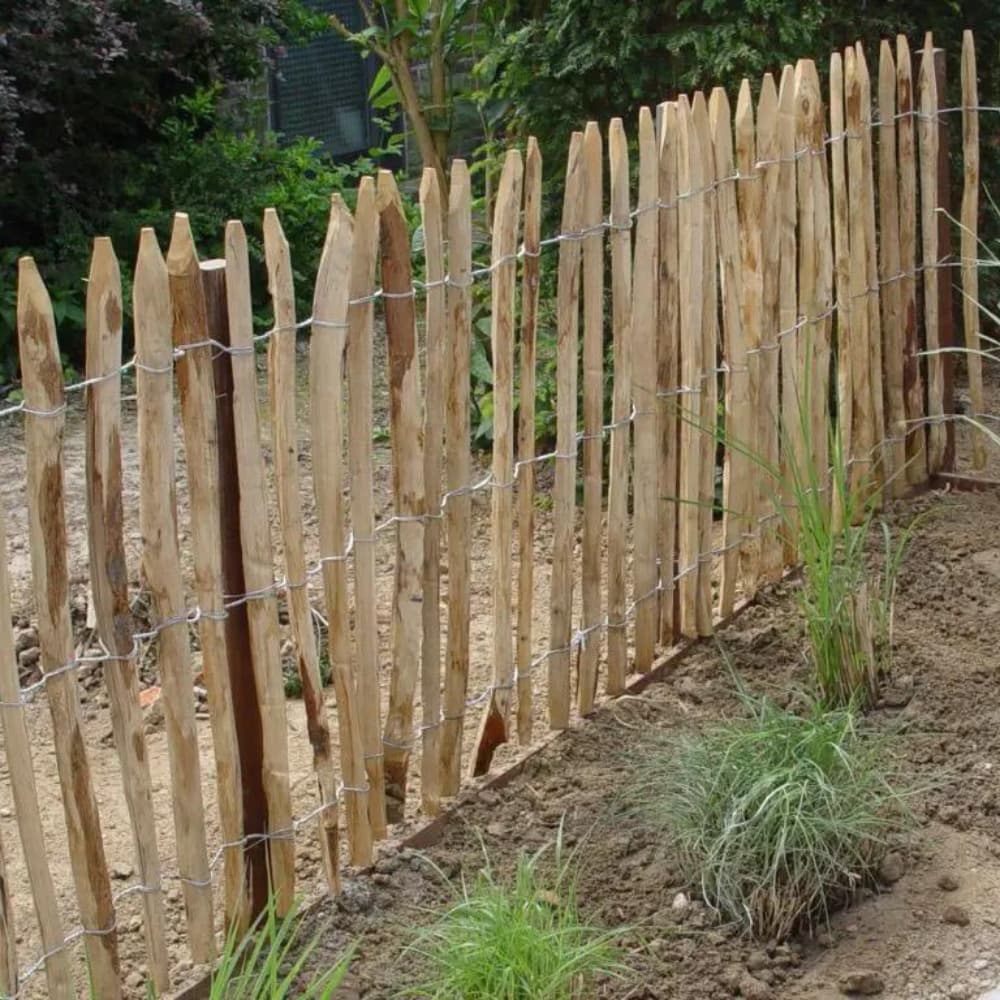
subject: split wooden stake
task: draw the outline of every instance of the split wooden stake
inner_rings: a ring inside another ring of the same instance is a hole
[[[582,585],[582,629],[587,630],[596,628],[601,619],[601,560],[603,481],[603,425],[604,421],[603,344],[604,231],[601,225],[603,214],[603,168],[601,135],[596,122],[589,122],[584,132],[583,145],[583,208],[581,226],[588,234],[583,243],[583,524]],[[579,714],[584,717],[593,711],[599,661],[602,644],[600,631],[592,631],[580,651],[577,701]]]
[[[123,530],[121,435],[122,297],[119,264],[109,239],[98,237],[94,244],[86,295],[86,379],[95,380],[86,390],[86,462],[88,545],[91,585],[99,635],[109,655],[104,671],[114,737],[121,768],[124,794],[132,827],[137,871],[142,884],[157,889],[141,893],[147,963],[154,986],[160,993],[169,990],[169,961],[167,952],[163,898],[151,782],[136,667]]]
[[[17,324],[24,395],[29,537],[43,674],[53,673],[71,663],[74,655],[70,610],[64,496],[63,447],[65,397],[51,302],[32,257],[21,257],[18,268]],[[75,671],[68,670],[53,677],[45,686],[52,719],[54,748],[62,795],[70,859],[82,925],[93,932],[84,938],[92,987],[98,997],[121,998],[117,929],[97,803],[83,737]]]
[[[440,620],[441,574],[441,493],[445,397],[444,377],[446,329],[445,254],[441,194],[437,172],[432,168],[424,168],[419,195],[428,288],[425,299],[425,339],[426,377],[423,434],[425,491],[428,517],[424,532],[423,595],[423,629],[421,663],[422,740],[421,759],[421,795],[423,815],[434,816],[440,811],[441,786],[440,771],[441,715],[441,624]]]
[[[903,325],[904,361],[903,367],[904,397],[907,425],[906,452],[906,482],[911,485],[922,484],[927,477],[926,429],[922,422],[925,413],[918,330],[916,293],[917,202],[917,169],[914,120],[913,85],[910,47],[905,35],[898,35],[896,41],[897,107],[899,190],[900,290]]]
[[[413,700],[419,672],[422,628],[422,568],[425,507],[421,431],[422,400],[416,350],[416,335],[409,233],[396,183],[390,171],[380,170],[377,183],[377,204],[379,212],[382,282],[385,293],[385,318],[388,346],[391,439],[393,462],[394,513],[397,518],[395,573],[392,628],[392,665],[389,702],[383,738],[388,822],[400,822],[404,815],[408,764],[413,740]]]
[[[450,281],[447,291],[447,337],[446,470],[448,491],[461,490],[469,484],[471,474],[470,429],[471,269],[471,189],[468,169],[464,160],[455,160],[452,165],[448,215],[448,256]],[[459,792],[461,774],[463,721],[465,716],[469,666],[471,579],[471,498],[467,492],[453,494],[445,510],[448,558],[448,616],[441,751],[442,795],[453,796]]]
[[[187,877],[182,884],[191,958],[199,964],[211,961],[215,953],[213,902],[201,781],[202,774],[193,692],[193,675],[177,531],[174,443],[173,363],[169,277],[153,228],[142,229],[133,283],[133,305],[136,363],[140,483],[139,515],[142,540],[143,577],[159,622],[175,621],[158,634],[158,660],[172,790],[171,798],[179,869]]]
[[[509,739],[510,707],[514,685],[514,661],[512,607],[513,486],[514,476],[514,360],[516,273],[516,253],[523,173],[523,166],[519,150],[508,150],[502,170],[494,213],[492,252],[491,323],[491,340],[493,367],[493,433],[491,526],[492,534],[493,654],[494,665],[493,682],[480,725],[471,772],[473,776],[487,773],[496,748]]]
[[[381,697],[379,683],[379,639],[376,604],[375,526],[371,429],[373,425],[373,363],[374,303],[368,298],[374,291],[379,238],[379,225],[374,180],[368,176],[359,182],[355,211],[354,248],[351,263],[349,320],[346,361],[349,391],[348,438],[351,497],[351,520],[354,533],[354,577],[356,685],[361,742],[368,785],[368,816],[373,840],[383,840],[387,835],[385,776],[381,742]]]
[[[557,432],[553,505],[554,540],[552,560],[550,654],[548,661],[550,727],[556,731],[569,726],[571,692],[570,668],[573,600],[573,554],[576,514],[575,504],[578,340],[578,317],[580,302],[580,242],[571,239],[562,241],[559,248],[557,319]],[[574,233],[580,229],[583,183],[583,134],[576,132],[571,138],[567,164],[561,232]]]
[[[542,159],[537,140],[529,136],[525,162],[524,185],[524,258],[521,294],[520,360],[520,396],[518,418],[518,460],[521,464],[518,480],[518,543],[519,565],[517,608],[517,723],[519,744],[524,745],[531,743],[533,723],[533,686],[531,672],[533,655],[534,525],[534,494],[536,347],[540,285],[540,264]]]
[[[628,148],[622,120],[614,117],[610,122],[608,140],[610,197],[613,354],[613,391],[609,467],[607,560],[608,598],[608,665],[607,694],[614,696],[624,692],[627,671],[627,625],[625,617],[627,594],[627,542],[631,396],[631,310],[632,306],[631,275],[631,231]]]
[[[977,69],[974,38],[971,30],[963,33],[962,59],[961,64],[964,182],[962,203],[960,248],[963,302],[963,319],[971,407],[976,420],[984,411],[983,379],[980,334],[980,316],[978,270],[977,266],[980,170]],[[983,434],[974,431],[972,438],[973,468],[979,470],[985,467],[987,458]]]
[[[372,840],[367,801],[369,792],[363,757],[356,676],[352,667],[345,549],[347,544],[343,503],[343,412],[344,358],[347,337],[352,257],[354,248],[352,219],[340,195],[331,197],[330,217],[315,284],[309,374],[312,453],[323,579],[329,625],[329,653],[337,704],[341,766],[351,861],[356,867],[371,864]]]
[[[647,106],[639,111],[639,182],[633,274],[632,341],[633,349],[632,386],[635,411],[634,434],[634,564],[633,597],[636,617],[635,640],[635,670],[646,673],[652,666],[655,653],[659,617],[657,551],[657,371],[658,213],[655,209],[658,199],[659,160],[652,114]]]

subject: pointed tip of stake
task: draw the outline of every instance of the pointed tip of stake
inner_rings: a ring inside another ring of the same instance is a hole
[[[167,256],[168,268],[173,272],[182,272],[198,265],[198,258],[188,213],[179,212],[175,214]]]

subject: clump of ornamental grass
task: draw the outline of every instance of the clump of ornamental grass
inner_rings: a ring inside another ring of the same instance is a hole
[[[296,908],[284,917],[278,915],[276,904],[273,896],[245,936],[231,931],[226,938],[222,955],[212,975],[208,1000],[327,1000],[334,995],[347,973],[353,952],[348,952],[330,967],[316,970],[310,962],[321,940],[321,932],[303,940],[303,916]]]
[[[401,992],[400,996],[442,1000],[576,1000],[593,995],[593,981],[600,976],[622,976],[624,971],[615,942],[622,932],[602,930],[586,922],[579,909],[572,856],[565,853],[560,835],[554,843],[531,855],[521,855],[511,879],[501,879],[493,870],[488,859],[474,880],[456,887],[456,899],[428,925],[418,930],[410,952],[420,963],[423,979]]]
[[[699,886],[707,905],[761,939],[780,939],[799,929],[811,929],[873,876],[887,849],[910,824],[909,793],[903,786],[886,737],[864,729],[851,709],[828,710],[817,704],[800,716],[767,700],[741,693],[748,715],[712,724],[700,730],[654,734],[636,758],[636,774],[630,790],[637,817],[677,848],[687,879]]]

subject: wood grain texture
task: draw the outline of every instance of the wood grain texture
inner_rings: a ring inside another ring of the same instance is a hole
[[[8,565],[8,554],[5,512],[0,504],[0,703],[0,720],[3,724],[5,756],[20,841],[43,948],[51,956],[45,961],[44,971],[48,995],[53,1000],[70,1000],[75,996],[68,953],[60,948],[64,939],[58,903],[49,865],[33,766],[31,744],[23,708],[19,703],[21,696],[13,635],[9,624],[12,620]],[[1,988],[12,993],[17,983],[16,954],[11,956],[10,945],[14,939],[11,927],[4,943],[7,982]]]
[[[341,197],[335,194],[331,197],[330,216],[314,289],[309,381],[313,468],[326,608],[329,625],[329,655],[336,696],[341,767],[351,863],[360,867],[371,863],[373,848],[367,801],[369,792],[363,755],[356,676],[351,659],[350,625],[351,611],[348,601],[346,549],[347,541],[344,508],[344,359],[347,334],[352,260],[354,245],[352,219]]]
[[[565,729],[569,724],[571,693],[570,673],[574,574],[573,561],[576,512],[576,453],[578,337],[580,294],[580,241],[567,239],[559,244],[557,308],[557,430],[553,511],[554,528],[550,614],[550,654],[548,660],[549,690],[549,722],[552,729]],[[572,133],[567,162],[561,232],[572,233],[580,229],[582,212],[583,170],[582,133]]]
[[[851,450],[848,455],[851,466],[851,483],[854,488],[860,489],[872,476],[872,462],[877,444],[874,414],[869,322],[870,314],[867,307],[867,230],[864,217],[864,142],[862,132],[862,92],[855,50],[849,46],[844,55],[849,201],[850,253],[850,311],[851,333],[850,349],[853,395]]]
[[[610,198],[613,367],[612,426],[610,437],[607,558],[608,618],[608,663],[607,694],[615,696],[624,690],[627,673],[627,625],[625,616],[627,599],[628,505],[631,426],[631,343],[632,269],[628,147],[622,120],[614,117],[609,124],[608,143]]]
[[[673,646],[678,636],[675,608],[677,590],[674,578],[677,570],[678,466],[678,427],[676,390],[680,381],[679,350],[679,295],[677,117],[677,102],[666,102],[660,106],[659,125],[659,269],[657,347],[657,399],[659,446],[658,467],[659,471],[658,550],[660,562],[660,580],[664,589],[661,595],[659,640],[662,646]]]
[[[784,558],[786,565],[797,561],[797,537],[799,518],[790,481],[794,471],[801,466],[804,444],[798,398],[799,357],[802,341],[799,328],[797,284],[797,192],[795,94],[794,69],[787,64],[783,69],[779,86],[778,105],[778,135],[780,156],[778,225],[780,250],[779,311],[781,400],[780,405],[781,449],[781,493]]]
[[[783,553],[779,530],[781,514],[776,507],[780,447],[779,338],[780,228],[778,222],[781,209],[779,198],[780,171],[778,101],[778,91],[772,74],[766,74],[762,81],[757,110],[757,170],[761,175],[761,263],[763,278],[763,306],[760,343],[758,404],[760,417],[759,453],[763,461],[760,492],[758,501],[760,544],[760,577],[762,582],[775,583],[782,577]]]
[[[513,606],[513,567],[514,392],[515,297],[517,272],[516,261],[518,226],[523,178],[523,164],[519,150],[509,150],[505,158],[495,204],[491,253],[492,281],[491,343],[493,368],[493,434],[491,518],[491,587],[493,599],[493,684],[481,721],[471,773],[477,775],[487,773],[495,748],[509,739],[510,707],[514,689]]]
[[[657,461],[658,447],[656,402],[657,380],[657,346],[658,196],[659,160],[652,114],[648,107],[641,107],[638,124],[639,159],[638,215],[636,219],[632,290],[632,344],[633,348],[632,393],[635,410],[633,492],[634,523],[633,598],[635,609],[635,671],[645,673],[652,667],[658,633],[659,605],[659,577],[657,567]]]
[[[863,184],[858,193],[862,200],[863,221],[865,229],[865,275],[866,293],[865,304],[868,314],[869,346],[869,367],[871,382],[872,413],[874,426],[872,465],[875,486],[882,489],[893,473],[891,465],[892,453],[886,446],[885,389],[882,359],[882,334],[878,264],[878,242],[874,193],[874,172],[871,80],[863,47],[858,42],[855,46],[857,71],[860,85],[860,101],[861,147],[863,167]]]
[[[681,382],[685,391],[679,395],[681,427],[680,436],[678,567],[680,590],[680,629],[683,636],[694,637],[699,634],[697,613],[700,522],[699,502],[702,458],[702,421],[700,384],[703,354],[702,330],[704,253],[706,216],[704,189],[706,178],[700,141],[692,120],[691,107],[685,96],[678,97],[678,131],[679,193],[685,195],[679,203],[680,307],[680,336]]]
[[[140,486],[139,515],[142,544],[142,573],[158,622],[173,622],[158,633],[158,660],[172,793],[171,798],[179,870],[189,881],[182,882],[188,943],[193,962],[209,962],[215,955],[213,903],[202,792],[202,773],[193,694],[193,674],[177,532],[171,309],[168,272],[153,229],[142,229],[133,282],[133,310],[136,362]]]
[[[736,166],[740,176],[737,189],[741,259],[742,331],[746,348],[745,363],[748,369],[748,394],[751,419],[740,424],[744,428],[742,446],[749,449],[753,459],[745,466],[749,484],[744,499],[743,513],[745,530],[749,537],[739,553],[744,594],[753,598],[761,579],[761,554],[759,518],[763,514],[762,501],[766,489],[763,444],[762,408],[763,278],[762,245],[762,176],[756,167],[757,155],[754,112],[749,81],[744,78],[739,91],[734,119]]]
[[[963,194],[961,208],[961,230],[960,245],[963,325],[971,407],[976,418],[985,412],[980,334],[979,282],[977,261],[978,253],[980,165],[977,65],[974,37],[972,31],[964,31],[961,61],[963,164]],[[973,469],[984,469],[987,459],[984,436],[977,431],[972,437]]]
[[[896,67],[889,41],[883,40],[880,48],[878,86],[878,115],[880,124],[878,131],[879,283],[881,287],[881,326],[883,334],[883,361],[885,384],[887,496],[902,497],[906,487],[906,458],[905,449],[906,423],[903,376],[904,338],[899,275],[900,267],[898,176],[896,148]]]
[[[385,293],[385,318],[388,349],[394,512],[397,519],[395,570],[392,627],[392,665],[389,700],[383,738],[388,822],[399,822],[404,816],[408,765],[413,739],[413,700],[419,674],[422,627],[422,575],[425,502],[423,477],[422,402],[416,350],[416,332],[409,231],[396,184],[390,171],[378,171],[377,202],[380,219],[380,251],[382,282]]]
[[[424,816],[435,816],[440,809],[441,789],[440,768],[442,651],[440,610],[441,590],[441,496],[445,399],[444,366],[446,307],[444,229],[443,209],[437,171],[425,167],[419,191],[419,199],[424,241],[426,291],[424,336],[426,378],[424,412],[424,475],[428,518],[424,534],[423,589],[423,625],[421,665],[422,737],[421,760],[421,799]]]
[[[347,427],[351,492],[351,521],[354,534],[354,578],[356,681],[360,734],[368,787],[368,816],[373,840],[383,840],[387,834],[384,762],[381,743],[381,696],[379,684],[379,635],[376,604],[374,469],[372,444],[374,304],[368,297],[374,292],[379,243],[379,223],[374,180],[368,176],[359,182],[355,210],[354,243],[351,267],[347,349],[346,361],[349,392]]]
[[[926,428],[922,421],[925,414],[918,328],[916,289],[917,233],[917,167],[914,116],[914,95],[910,47],[905,35],[898,35],[896,41],[897,107],[897,144],[899,179],[900,292],[903,323],[904,362],[903,367],[904,393],[907,427],[906,454],[906,480],[909,485],[922,484],[927,478]]]
[[[523,228],[524,262],[522,271],[519,363],[520,367],[520,390],[517,457],[519,462],[517,503],[518,539],[517,642],[516,648],[517,682],[517,727],[519,744],[524,745],[531,743],[533,716],[533,635],[534,571],[535,414],[536,350],[540,285],[540,258],[542,179],[542,159],[537,140],[529,136],[525,160]]]
[[[714,568],[712,535],[715,500],[715,467],[718,381],[718,303],[717,272],[718,260],[715,230],[715,187],[711,184],[712,166],[712,142],[707,103],[703,93],[697,92],[691,104],[692,121],[699,141],[705,191],[703,223],[702,321],[701,370],[699,375],[700,411],[699,423],[701,458],[698,498],[699,533],[697,602],[696,613],[698,633],[703,636],[711,635],[713,630],[712,577]]]
[[[88,387],[86,395],[86,458],[88,549],[91,587],[98,631],[109,657],[104,672],[115,744],[121,769],[122,785],[132,830],[137,872],[143,885],[160,887],[161,878],[150,774],[136,667],[123,530],[121,439],[122,294],[119,264],[109,239],[99,237],[94,243],[86,294],[86,379],[100,379]],[[170,985],[162,890],[141,893],[147,966],[155,989],[164,993]]]
[[[224,908],[227,927],[245,926],[249,914],[245,882],[245,864],[240,840],[244,836],[241,770],[225,640],[219,508],[217,437],[214,382],[210,350],[203,348],[186,350],[175,366],[186,453],[195,590],[200,611],[199,626],[203,672],[208,699],[213,738],[221,831],[224,842],[236,845],[224,850]],[[166,260],[173,317],[172,338],[175,349],[206,341],[207,334],[206,308],[201,273],[187,215],[177,213]]]
[[[264,215],[263,232],[268,281],[276,331],[268,342],[268,390],[276,491],[288,593],[289,616],[306,720],[306,729],[313,756],[319,802],[328,806],[317,816],[317,831],[327,884],[331,892],[339,891],[339,847],[337,789],[329,722],[325,705],[308,584],[304,539],[296,408],[296,315],[293,273],[289,247],[276,211],[267,208]],[[357,600],[359,623],[362,603]]]
[[[941,352],[941,321],[939,277],[938,273],[939,241],[937,212],[938,202],[938,168],[939,140],[937,83],[934,62],[934,42],[929,31],[925,37],[918,78],[919,116],[918,123],[919,151],[921,241],[923,272],[924,326],[927,356],[927,450],[928,471],[932,476],[944,468],[946,441],[946,431],[944,421],[944,361]]]
[[[753,440],[746,440],[754,425],[750,408],[749,379],[743,323],[743,273],[736,185],[732,182],[719,185],[716,200],[716,214],[722,294],[723,354],[727,370],[724,383],[725,421],[725,448],[723,470],[723,549],[720,580],[720,614],[724,617],[732,613],[737,589],[741,538],[750,530],[749,501]],[[713,135],[714,176],[716,180],[735,174],[731,107],[724,89],[718,86],[712,92],[709,109]]]
[[[600,629],[602,585],[601,549],[602,537],[604,387],[603,356],[604,229],[601,225],[603,217],[603,155],[600,131],[596,122],[589,122],[585,128],[583,142],[583,208],[581,226],[588,234],[583,241],[583,387],[583,475],[582,612],[581,628],[586,631],[592,629],[580,651],[577,702],[579,714],[584,717],[593,711],[602,641]]]
[[[49,674],[70,663],[74,657],[72,627],[70,618],[64,492],[63,449],[65,395],[51,302],[33,259],[24,256],[18,261],[17,326],[24,398],[29,540],[43,674]],[[99,997],[121,998],[117,931],[99,814],[81,722],[75,671],[69,670],[53,678],[45,685],[53,726],[53,742],[67,832],[69,856],[82,926],[101,933],[87,935],[84,940],[93,989]]]
[[[471,188],[468,167],[463,159],[452,163],[447,227],[448,237],[449,286],[447,292],[447,324],[446,479],[448,491],[461,491],[469,485],[471,476],[470,431],[471,267]],[[441,747],[442,795],[451,796],[458,794],[461,779],[462,739],[469,666],[471,579],[471,497],[465,492],[457,492],[450,500],[445,512],[448,556],[448,620],[443,705],[443,721]]]

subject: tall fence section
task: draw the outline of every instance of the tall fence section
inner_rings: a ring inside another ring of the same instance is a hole
[[[0,551],[0,701],[9,781],[32,899],[14,899],[0,871],[0,991],[17,996],[44,983],[51,998],[75,996],[82,984],[74,942],[82,942],[95,995],[109,999],[126,993],[118,948],[123,896],[139,898],[147,979],[162,993],[172,977],[164,927],[183,923],[191,962],[211,961],[221,926],[245,925],[271,884],[282,913],[296,894],[296,849],[315,839],[329,891],[338,891],[342,861],[362,867],[408,805],[408,778],[419,769],[420,807],[428,817],[459,790],[462,773],[485,774],[499,745],[533,740],[535,719],[562,730],[683,637],[710,636],[715,622],[795,562],[794,507],[769,470],[844,460],[888,499],[953,466],[956,415],[951,390],[952,284],[961,283],[971,411],[984,416],[977,293],[978,104],[973,38],[967,34],[961,55],[962,106],[940,107],[944,60],[929,34],[914,59],[905,37],[882,43],[874,80],[860,46],[832,55],[827,96],[811,60],[740,88],[734,107],[721,88],[642,109],[637,125],[637,189],[624,122],[588,126],[569,143],[561,233],[541,238],[542,164],[537,143],[506,153],[493,214],[490,263],[474,265],[470,174],[455,161],[446,194],[431,170],[420,187],[424,268],[415,279],[409,226],[391,173],[361,182],[353,215],[335,195],[309,318],[296,317],[292,263],[277,214],[268,211],[262,231],[274,328],[254,333],[247,238],[239,222],[226,227],[224,261],[200,262],[186,216],[178,214],[165,258],[151,230],[142,231],[133,286],[135,358],[122,364],[122,286],[114,248],[97,239],[87,289],[87,371],[82,383],[64,385],[49,296],[30,257],[18,266],[18,314],[32,570],[43,678],[21,689],[11,631],[6,551]],[[77,684],[82,665],[101,663],[134,845],[136,881],[113,894]],[[85,389],[89,580],[101,651],[76,656],[69,607],[63,442],[69,392]],[[48,702],[79,922],[74,931],[55,888],[26,714]],[[142,578],[155,624],[138,631],[131,612],[122,491],[122,375],[134,373],[138,417]],[[175,857],[160,852],[136,661],[153,646],[165,716]],[[490,282],[492,465],[478,474],[470,440],[471,326],[474,284]],[[293,815],[289,776],[289,731],[279,645],[279,609],[293,638],[315,774],[313,806]],[[372,375],[377,311],[387,338],[392,514],[376,520]],[[552,315],[557,339],[555,442],[535,451],[536,342],[540,319]],[[295,347],[300,329],[309,334],[307,414],[319,559],[306,558]],[[952,254],[946,196],[950,125],[960,123],[965,170],[960,254]],[[390,635],[380,643],[375,539],[387,532],[395,539]],[[472,541],[487,533],[492,621],[471,621]],[[484,691],[470,685],[470,628],[476,623],[492,634],[492,681]],[[193,635],[206,691],[213,759],[201,756],[193,691]],[[537,537],[541,470],[551,468],[551,539]],[[175,404],[183,433],[186,487],[175,483]],[[320,661],[331,666],[337,712],[327,715]],[[556,302],[540,302],[540,274],[556,269]],[[17,946],[18,927],[38,921],[30,955]],[[188,511],[190,551],[179,544],[178,505]],[[267,392],[259,390],[257,359],[266,344]],[[262,413],[270,424],[270,461],[261,446]],[[489,514],[475,515],[474,495],[489,496]],[[315,617],[326,622],[325,650],[316,643]]]

